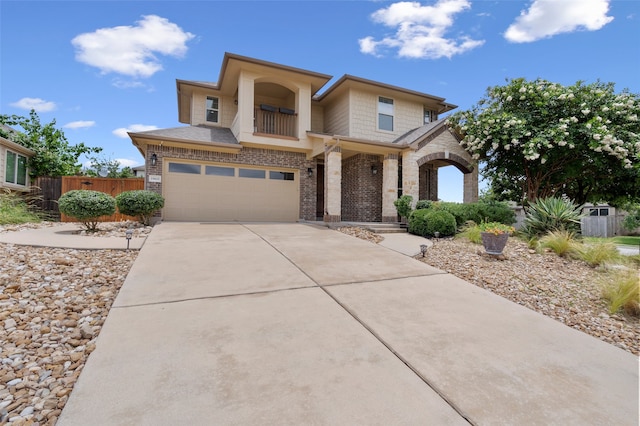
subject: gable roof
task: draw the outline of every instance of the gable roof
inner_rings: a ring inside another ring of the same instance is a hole
[[[182,147],[199,147],[196,149],[210,149],[223,150],[226,152],[236,152],[242,149],[242,147],[229,128],[201,126],[184,126],[182,127],[169,128],[138,132],[127,132],[133,143],[144,157],[146,156],[147,146],[157,144],[162,145]]]
[[[438,113],[445,113],[458,107],[456,105],[445,102],[445,98],[440,97],[388,84],[362,78],[351,75],[345,74],[322,94],[313,98],[318,102],[322,102],[331,98],[337,95],[341,92],[351,87],[357,88],[370,87],[392,96],[393,94],[398,93],[408,97],[415,98],[424,103],[437,106]]]
[[[138,132],[133,132],[129,133],[130,137],[139,137],[151,139],[169,139],[178,141],[207,143],[230,144],[239,145],[239,143],[229,128],[201,126],[185,126],[181,127],[169,128]]]

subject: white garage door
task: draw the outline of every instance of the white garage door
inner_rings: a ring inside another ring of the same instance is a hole
[[[188,221],[296,221],[299,217],[299,175],[298,170],[257,167],[243,165],[187,162],[169,160],[165,162],[163,177],[163,195],[166,199],[163,214],[165,220]]]

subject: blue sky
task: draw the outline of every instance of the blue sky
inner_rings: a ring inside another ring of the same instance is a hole
[[[176,79],[216,82],[225,51],[331,75],[334,79],[349,74],[439,96],[465,110],[479,101],[489,86],[500,85],[513,78],[542,78],[569,86],[579,80],[614,82],[618,91],[626,88],[638,94],[640,85],[640,2],[633,0],[534,0],[530,1],[452,0],[412,2],[354,1],[0,1],[0,114],[27,116],[33,107],[44,124],[54,119],[71,144],[81,143],[104,148],[101,157],[120,161],[122,165],[137,166],[144,162],[125,132],[181,126],[177,119]],[[440,170],[440,198],[450,201],[462,201],[462,175],[452,166]]]

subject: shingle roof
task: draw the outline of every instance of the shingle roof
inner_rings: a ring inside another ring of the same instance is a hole
[[[145,135],[190,141],[203,142],[209,142],[233,144],[238,145],[238,141],[229,128],[201,126],[184,126],[174,128],[158,129],[149,131],[137,132],[134,134],[141,136]]]
[[[394,143],[404,145],[409,145],[417,140],[421,138],[441,125],[445,120],[445,118],[443,118],[424,125],[415,129],[409,131],[392,142]]]

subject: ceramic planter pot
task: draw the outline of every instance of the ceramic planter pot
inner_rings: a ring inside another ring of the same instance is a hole
[[[493,255],[498,255],[502,254],[503,250],[506,245],[509,235],[508,233],[499,234],[497,235],[493,233],[487,232],[482,232],[481,234],[482,242],[486,252]]]

